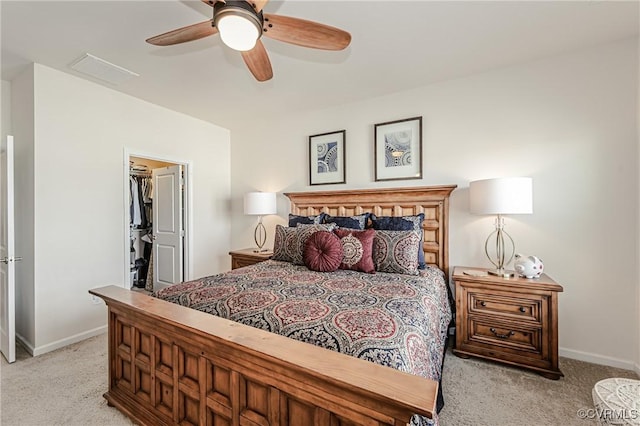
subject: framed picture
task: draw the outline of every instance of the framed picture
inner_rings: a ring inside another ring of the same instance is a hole
[[[374,132],[375,181],[411,179],[422,179],[422,117],[415,117],[402,120],[376,124]]]
[[[345,129],[333,132],[315,135],[309,137],[309,156],[310,178],[310,185],[335,184],[346,183],[345,155],[346,133]]]

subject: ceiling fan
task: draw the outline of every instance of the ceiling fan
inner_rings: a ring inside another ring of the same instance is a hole
[[[257,81],[267,81],[273,77],[272,67],[266,50],[260,39],[261,36],[304,47],[327,50],[343,50],[348,46],[352,36],[347,32],[331,26],[297,18],[263,13],[263,8],[269,0],[252,0],[248,1],[226,0],[200,0],[213,7],[213,19],[181,28],[149,38],[145,41],[153,45],[166,46],[191,41],[219,33],[223,42],[233,49],[240,51],[245,63]]]

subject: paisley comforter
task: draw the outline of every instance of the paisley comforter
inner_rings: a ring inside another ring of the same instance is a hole
[[[430,379],[440,381],[444,345],[451,313],[443,272],[435,268],[427,268],[418,276],[384,273],[368,274],[345,270],[328,273],[315,272],[304,267],[285,262],[270,260],[246,267],[166,288],[153,294],[159,298],[251,326]],[[424,421],[414,417],[411,423],[420,424]]]

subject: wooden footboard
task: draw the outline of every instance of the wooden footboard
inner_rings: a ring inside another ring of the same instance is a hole
[[[104,299],[108,306],[109,324],[109,390],[104,396],[108,402],[142,425],[182,424],[210,425],[405,425],[415,413],[431,418],[435,410],[438,383],[389,368],[250,327],[115,286],[92,289],[90,293]]]

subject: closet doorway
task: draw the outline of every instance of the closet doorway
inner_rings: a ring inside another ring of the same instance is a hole
[[[184,281],[189,276],[188,249],[188,190],[188,164],[129,153],[126,157],[128,164],[125,194],[127,223],[125,233],[127,242],[126,275],[130,289],[153,291]]]

